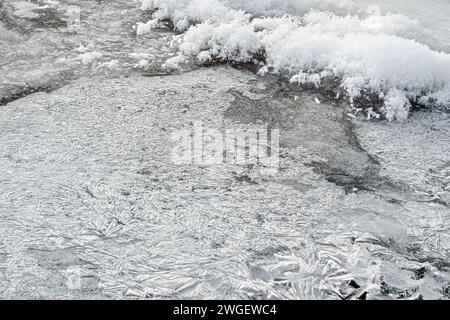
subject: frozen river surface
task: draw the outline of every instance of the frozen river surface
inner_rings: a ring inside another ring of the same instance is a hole
[[[198,67],[188,64],[174,72],[165,62],[175,54],[170,29],[162,27],[143,37],[136,37],[133,25],[149,19],[130,1],[62,1],[51,4],[3,0],[0,4],[0,298],[73,298],[158,299],[162,298],[279,299],[448,299],[450,295],[450,114],[443,111],[414,111],[405,122],[365,121],[347,114],[345,101],[331,99],[325,92],[300,90],[273,77],[258,77],[254,73],[228,66]],[[213,129],[250,128],[264,124],[280,129],[280,171],[271,175],[257,166],[177,166],[171,160],[171,132],[182,129],[191,130],[195,120]],[[75,3],[81,10],[81,23],[71,30],[66,27]]]

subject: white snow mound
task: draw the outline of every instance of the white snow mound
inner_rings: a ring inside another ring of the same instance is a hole
[[[261,66],[261,76],[269,72],[289,76],[292,83],[321,85],[323,78],[336,78],[352,104],[360,96],[375,97],[384,103],[380,111],[387,120],[405,120],[412,103],[428,106],[435,106],[450,109],[450,54],[436,51],[421,42],[428,35],[419,22],[400,14],[383,14],[374,6],[366,12],[358,11],[354,3],[348,0],[142,0],[142,10],[155,10],[152,23],[165,19],[171,20],[178,31],[184,31],[180,47],[181,53],[195,58],[202,62],[216,59],[255,63]]]

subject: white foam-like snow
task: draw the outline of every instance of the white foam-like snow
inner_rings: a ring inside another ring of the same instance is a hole
[[[136,29],[136,33],[139,37],[140,36],[150,33],[152,29],[156,28],[158,25],[158,20],[154,19],[156,20],[151,20],[145,23],[138,23]]]
[[[345,0],[187,0],[142,0],[142,9],[156,9],[153,19],[171,19],[176,29],[183,31],[180,49],[183,54],[197,58],[201,62],[218,59],[261,64],[261,75],[270,72],[290,76],[291,82],[300,84],[309,83],[319,86],[324,78],[336,78],[351,102],[362,95],[375,96],[385,103],[380,111],[388,120],[402,120],[406,118],[412,102],[450,108],[450,55],[436,50],[425,44],[428,34],[418,21],[401,14],[382,14],[381,9],[372,6],[362,13],[352,1]]]

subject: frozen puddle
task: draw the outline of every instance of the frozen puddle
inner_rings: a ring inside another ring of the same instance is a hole
[[[0,108],[1,191],[0,200],[0,296],[4,298],[200,298],[293,299],[322,298],[330,299],[411,298],[448,298],[450,241],[448,195],[441,193],[439,202],[429,195],[417,194],[425,180],[416,182],[410,177],[439,175],[448,190],[448,171],[442,171],[448,146],[448,114],[425,115],[434,126],[421,141],[443,143],[429,148],[421,166],[408,156],[391,159],[409,140],[398,135],[392,143],[384,143],[382,132],[396,132],[396,127],[365,123],[356,131],[343,114],[343,109],[322,97],[283,90],[248,73],[226,67],[204,69],[185,74],[162,77],[132,76],[126,79],[81,79],[51,93],[36,93]],[[202,120],[205,126],[223,129],[263,122],[281,129],[281,169],[276,175],[267,175],[256,167],[220,166],[213,167],[179,166],[172,164],[170,136],[175,129],[190,129],[195,120]],[[403,125],[414,134],[420,125],[413,121]],[[432,175],[428,169],[441,170]]]

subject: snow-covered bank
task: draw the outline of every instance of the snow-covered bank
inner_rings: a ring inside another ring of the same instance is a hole
[[[281,1],[205,0],[142,0],[142,10],[155,9],[153,25],[159,20],[168,19],[172,20],[176,29],[186,32],[178,38],[181,54],[193,57],[201,62],[218,59],[242,62],[252,62],[261,66],[260,75],[270,72],[289,76],[292,83],[320,85],[324,78],[337,79],[340,85],[337,91],[343,91],[351,103],[362,96],[374,97],[382,101],[381,114],[389,120],[402,120],[406,118],[412,103],[427,106],[435,106],[448,109],[450,104],[450,55],[433,49],[421,42],[428,34],[419,22],[400,14],[381,14],[378,7],[370,7],[363,13],[354,2],[346,0],[285,0]]]

